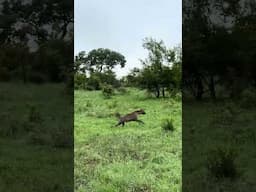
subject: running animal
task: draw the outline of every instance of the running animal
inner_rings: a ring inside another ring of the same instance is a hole
[[[122,124],[122,126],[124,126],[126,122],[135,121],[139,123],[140,123],[144,124],[144,122],[138,119],[138,115],[142,114],[146,114],[144,110],[142,109],[135,111],[124,116],[122,116],[118,113],[116,113],[116,116],[119,120],[119,122],[115,125],[118,126]]]

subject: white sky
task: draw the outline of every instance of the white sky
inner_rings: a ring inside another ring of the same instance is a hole
[[[120,68],[115,69],[118,77],[125,75],[134,67],[140,68],[141,64],[138,59],[143,59],[147,57],[147,51],[142,48],[142,40],[146,37],[151,37],[158,40],[162,39],[168,47],[172,47],[181,43],[182,33],[182,0],[75,0],[75,54],[81,51],[89,52],[90,50],[100,48],[108,48],[119,52],[124,55],[127,61],[125,68],[120,69]]]

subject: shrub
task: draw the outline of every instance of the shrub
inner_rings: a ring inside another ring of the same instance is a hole
[[[128,92],[126,88],[124,87],[119,87],[117,90],[119,93],[123,95],[127,93]]]
[[[214,107],[211,109],[210,109],[212,112],[211,120],[211,124],[214,126],[221,127],[229,127],[231,126],[236,114],[236,112],[235,108],[233,108],[231,104],[223,104],[222,106]]]
[[[86,88],[88,90],[100,90],[100,84],[101,82],[98,76],[94,75],[92,75],[87,79]]]
[[[180,91],[176,91],[175,95],[173,95],[174,100],[177,101],[181,101],[182,99],[182,95]]]
[[[228,178],[233,179],[237,177],[238,173],[235,163],[236,153],[234,149],[226,147],[225,148],[221,147],[219,147],[209,152],[207,159],[207,168],[210,174],[214,177],[218,179],[224,178]]]
[[[19,126],[18,122],[14,120],[15,121],[10,121],[9,123],[4,126],[3,125],[0,129],[0,136],[7,137],[16,137],[16,136],[18,132],[20,127]]]
[[[28,118],[29,122],[37,123],[41,123],[42,121],[41,115],[37,109],[36,106],[31,105],[30,107],[29,105],[29,114]]]
[[[85,89],[86,87],[86,76],[83,74],[75,74],[74,77],[74,88],[75,90],[80,89]]]
[[[164,131],[174,131],[174,129],[175,129],[173,124],[173,120],[165,119],[167,120],[164,120],[161,126]]]
[[[102,93],[105,98],[109,98],[114,94],[114,90],[112,86],[108,84],[103,84],[102,87]]]
[[[88,108],[92,107],[92,103],[88,100],[86,103],[86,107]]]
[[[250,108],[255,107],[256,103],[256,90],[252,88],[249,88],[245,90],[241,93],[241,97],[240,102],[241,107],[248,108]]]

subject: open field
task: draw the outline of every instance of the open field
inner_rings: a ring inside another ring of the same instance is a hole
[[[103,192],[107,191],[111,192],[146,191],[173,191],[181,191],[181,162],[182,158],[181,139],[181,98],[174,99],[168,98],[162,99],[148,98],[143,91],[135,89],[129,89],[127,93],[118,93],[110,99],[104,99],[100,91],[75,91],[75,189],[77,192],[92,191]],[[146,124],[141,124],[134,122],[127,123],[124,127],[113,127],[118,122],[114,114],[117,112],[125,114],[133,111],[139,108],[143,108],[147,114],[139,117]],[[174,131],[165,131],[160,127],[165,119],[173,119]]]
[[[73,191],[73,186],[72,180],[73,178],[73,149],[72,142],[73,106],[71,100],[73,98],[64,93],[64,86],[60,84],[49,84],[41,85],[5,83],[0,83],[0,101],[1,105],[0,116],[0,170],[0,191],[21,192],[32,192],[36,191],[40,192],[51,191]]]
[[[227,99],[214,102],[209,101],[195,102],[187,102],[183,103],[183,137],[182,141],[184,146],[183,151],[183,187],[184,191],[196,192],[207,191],[213,192],[218,191],[236,192],[245,191],[256,191],[256,186],[255,184],[256,176],[255,172],[256,168],[256,153],[255,149],[256,141],[256,117],[255,108],[252,103],[245,102],[253,107],[242,107],[240,101],[232,101]]]

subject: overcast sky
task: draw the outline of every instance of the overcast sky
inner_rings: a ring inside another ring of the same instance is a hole
[[[146,37],[151,37],[158,40],[162,39],[168,47],[172,47],[181,43],[182,31],[182,7],[181,0],[75,0],[75,55],[80,51],[89,51],[98,48],[108,48],[119,52],[125,56],[127,61],[125,68],[121,69],[117,68],[116,71],[118,77],[125,75],[134,67],[141,67],[139,60],[146,58],[147,53],[142,46],[142,40]]]

